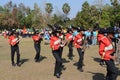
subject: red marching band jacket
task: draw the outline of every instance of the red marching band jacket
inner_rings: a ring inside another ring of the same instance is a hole
[[[32,38],[35,42],[39,41],[41,38],[41,36],[39,35],[33,35]]]
[[[50,38],[50,46],[52,49],[53,50],[58,50],[60,48],[60,44],[61,40],[57,37],[53,36]]]
[[[18,42],[19,44],[19,38],[13,37],[15,36],[10,36],[9,39],[9,44],[13,46],[17,44]]]
[[[112,41],[110,40],[105,36],[101,34],[98,34],[98,38],[97,36],[99,44],[99,53],[102,59],[105,60],[110,60],[112,56],[110,55],[113,54],[114,50],[114,48],[112,44]]]
[[[66,34],[66,38],[68,41],[72,41],[73,39],[73,35],[69,33]]]
[[[81,48],[82,42],[82,37],[83,37],[79,32],[74,38],[74,39],[73,43],[76,48]]]

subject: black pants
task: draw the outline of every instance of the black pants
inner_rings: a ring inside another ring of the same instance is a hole
[[[79,56],[78,67],[77,66],[78,69],[82,68],[83,64],[84,55],[84,51],[83,53],[81,48],[77,48],[77,49]]]
[[[12,64],[15,64],[14,59],[15,53],[16,51],[17,57],[17,61],[16,61],[18,65],[20,61],[20,59],[19,46],[17,45],[13,46],[11,46],[11,60]]]
[[[60,74],[61,72],[62,64],[62,60],[60,56],[60,50],[52,50],[53,55],[56,61],[55,63],[54,74],[54,75],[58,73]]]
[[[116,80],[118,73],[117,68],[116,68],[113,60],[105,60],[105,62],[107,66],[107,71],[106,80]]]
[[[69,51],[68,56],[69,58],[73,57],[73,44],[72,46],[73,42],[74,41],[70,41],[68,45]]]
[[[63,47],[60,47],[60,54],[59,54],[61,59],[62,59]]]
[[[34,47],[36,51],[36,54],[34,59],[37,60],[39,60],[40,56],[40,51],[41,49],[40,44],[38,44],[34,43]]]

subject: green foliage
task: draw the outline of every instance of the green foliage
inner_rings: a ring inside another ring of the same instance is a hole
[[[61,24],[62,20],[62,17],[58,15],[54,14],[52,18],[52,24],[56,24],[55,23]]]
[[[46,3],[46,7],[45,10],[47,13],[51,13],[53,11],[53,7],[51,3]]]
[[[63,12],[67,15],[69,13],[70,9],[70,7],[68,3],[65,3],[62,8]]]
[[[82,8],[83,9],[79,12],[77,14],[74,20],[74,24],[77,26],[85,26],[85,28],[93,28],[95,24],[99,24],[100,27],[107,27],[112,26],[116,24],[120,24],[120,18],[119,20],[120,15],[119,17],[120,13],[120,4],[116,1],[118,0],[112,0],[112,5],[114,6],[111,6],[107,4],[105,5],[101,8],[100,8],[95,7],[97,6],[91,5],[91,7],[87,1],[83,3]]]
[[[53,5],[50,3],[46,3],[45,6],[44,11],[45,9],[46,13],[43,13],[37,3],[34,4],[34,8],[32,9],[29,8],[31,7],[27,7],[22,3],[18,4],[18,6],[15,5],[17,4],[13,4],[12,1],[10,1],[3,6],[0,6],[0,29],[13,28],[23,28],[24,25],[28,28],[34,27],[39,29],[42,28],[46,27],[47,24],[54,24],[56,23],[63,26],[64,27],[68,26],[73,25],[77,27],[79,26],[83,26],[88,29],[89,28],[95,28],[93,27],[97,24],[101,27],[106,27],[113,26],[115,25],[120,26],[120,5],[119,0],[111,0],[111,5],[107,4],[99,7],[95,5],[90,5],[86,0],[82,5],[82,10],[77,13],[76,17],[70,20],[68,17],[68,13],[69,14],[71,9],[68,3],[63,4],[62,9],[64,13],[64,14],[57,14],[58,13],[51,14],[53,11]]]

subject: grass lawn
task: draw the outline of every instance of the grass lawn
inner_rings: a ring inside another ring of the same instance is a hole
[[[20,51],[22,64],[21,67],[13,67],[11,66],[10,55],[10,47],[8,43],[8,40],[3,38],[4,37],[0,36],[0,80],[57,80],[57,78],[53,76],[54,66],[55,59],[54,58],[51,52],[49,45],[44,45],[44,40],[41,44],[41,54],[43,58],[41,61],[42,62],[36,63],[34,61],[35,52],[34,48],[32,38],[23,38],[20,43],[19,45],[20,47]],[[84,58],[84,62],[85,66],[82,68],[84,68],[84,72],[79,72],[74,64],[78,61],[78,54],[75,48],[74,49],[74,55],[75,55],[72,61],[67,58],[68,51],[68,47],[66,46],[65,48],[64,46],[63,57],[65,61],[64,64],[66,68],[66,70],[62,71],[62,74],[60,79],[58,80],[104,80],[105,74],[106,74],[106,70],[105,66],[100,66],[98,60],[99,62],[99,57],[100,57],[98,53],[98,46],[92,46],[86,50]],[[119,70],[119,75],[117,79],[118,80],[120,80],[120,72]],[[120,71],[120,65],[117,65],[117,66],[119,69]]]

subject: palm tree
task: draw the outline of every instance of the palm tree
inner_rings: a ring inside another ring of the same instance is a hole
[[[53,7],[51,3],[46,3],[46,7],[45,10],[48,14],[49,15],[52,13],[53,9]]]
[[[46,3],[45,12],[46,10],[47,14],[46,17],[45,22],[49,23],[50,19],[50,14],[52,13],[53,9],[53,7],[51,3]]]
[[[67,15],[69,13],[70,9],[70,7],[68,3],[65,3],[62,8],[63,12]]]
[[[68,3],[67,3],[63,4],[63,5],[62,9],[65,14],[65,16],[64,21],[66,26],[68,25],[66,23],[69,19],[67,16],[70,11],[70,7]]]

